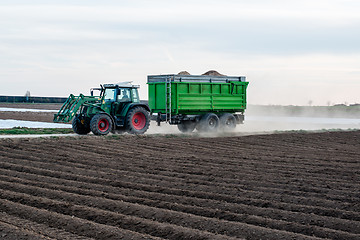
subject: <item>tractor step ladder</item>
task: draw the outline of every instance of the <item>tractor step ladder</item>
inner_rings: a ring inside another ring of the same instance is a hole
[[[170,122],[171,124],[171,120],[172,114],[171,115],[172,108],[171,97],[172,99],[171,92],[171,77],[167,78],[166,77],[165,84],[165,108],[166,118],[166,122]]]

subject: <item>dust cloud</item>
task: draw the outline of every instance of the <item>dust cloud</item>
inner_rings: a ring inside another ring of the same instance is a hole
[[[356,106],[292,106],[254,106],[250,105],[246,111],[244,125],[238,126],[237,131],[272,131],[305,130],[341,129],[360,129],[360,107],[356,105]]]
[[[194,132],[189,134],[193,136],[208,137],[214,137],[255,134],[272,133],[280,131],[298,131],[303,130],[307,131],[320,130],[337,130],[360,129],[360,106],[332,106],[328,107],[322,106],[317,107],[303,106],[252,106],[250,105],[246,111],[244,124],[239,124],[233,132],[200,133],[195,130]],[[146,134],[184,134],[179,131],[176,125],[170,125],[166,123],[161,123],[161,126],[157,126],[156,122],[152,121]]]
[[[150,126],[146,133],[147,134],[183,134],[178,130],[177,125],[171,125],[167,123],[161,123],[161,125],[159,126],[157,126],[157,122],[155,121],[151,121],[150,124]]]

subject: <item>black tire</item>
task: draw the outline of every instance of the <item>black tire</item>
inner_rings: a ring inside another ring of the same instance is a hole
[[[77,116],[76,115],[72,122],[72,128],[74,132],[80,135],[84,135],[88,134],[91,130],[90,128],[89,121],[85,119],[81,119]]]
[[[106,135],[111,131],[112,131],[113,126],[111,118],[106,114],[98,114],[93,117],[92,118],[90,122],[90,128],[92,132],[96,135]]]
[[[126,124],[125,122],[126,130],[131,134],[144,134],[147,130],[149,128],[150,122],[150,117],[148,112],[145,108],[141,107],[135,107],[131,109],[127,112],[126,119]]]
[[[190,133],[195,129],[196,125],[196,123],[192,121],[184,121],[176,126],[178,127],[178,128],[181,132],[186,133]]]
[[[233,131],[236,127],[236,119],[234,115],[229,113],[224,113],[226,114],[221,115],[219,119],[220,121],[220,127],[222,131],[229,132]]]
[[[199,123],[197,127],[197,130],[201,132],[214,132],[218,130],[219,124],[219,118],[216,114],[212,113],[208,113],[201,117],[201,118]]]

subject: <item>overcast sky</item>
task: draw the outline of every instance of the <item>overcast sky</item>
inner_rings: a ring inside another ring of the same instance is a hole
[[[89,88],[96,87],[101,83],[114,83],[124,81],[133,81],[141,86],[141,98],[147,99],[146,75],[176,73],[185,70],[193,74],[201,74],[212,69],[227,75],[244,75],[250,83],[248,89],[248,104],[257,104],[308,105],[311,100],[313,105],[360,102],[360,1],[344,0],[276,0],[272,1],[258,0],[233,1],[191,0],[175,1],[167,0],[137,1],[54,0],[0,0],[0,95],[24,95],[29,90],[33,96],[59,96],[66,97],[70,94],[89,93]]]

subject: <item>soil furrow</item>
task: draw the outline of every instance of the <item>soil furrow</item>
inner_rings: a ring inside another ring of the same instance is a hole
[[[68,215],[52,211],[46,209],[38,208],[17,202],[1,198],[0,199],[0,207],[1,211],[14,216],[30,220],[40,224],[44,224],[52,228],[59,228],[76,235],[103,240],[114,239],[158,239],[160,238],[153,237],[135,232],[107,225],[96,223],[92,221],[80,218],[73,215]]]
[[[48,176],[54,176],[60,178],[80,180],[81,181],[99,182],[105,185],[109,184],[115,187],[129,188],[154,192],[160,192],[182,196],[183,195],[194,197],[212,199],[235,203],[243,203],[249,205],[283,209],[293,211],[304,211],[304,208],[311,209],[316,209],[316,213],[321,215],[325,214],[329,216],[346,218],[348,214],[353,215],[352,212],[338,209],[338,205],[336,208],[326,207],[326,209],[323,205],[317,206],[313,206],[308,202],[304,202],[305,205],[299,205],[297,201],[292,201],[291,203],[279,201],[271,201],[270,197],[266,195],[264,198],[250,198],[242,197],[241,195],[233,196],[223,193],[204,192],[199,189],[195,191],[191,188],[185,189],[171,187],[174,186],[169,182],[170,187],[165,187],[161,185],[150,185],[147,183],[144,184],[129,182],[121,180],[110,180],[105,178],[93,177],[86,175],[76,175],[68,172],[60,173],[58,168],[54,168],[58,170],[37,169],[39,168],[19,166],[13,163],[10,168],[15,166],[20,171],[22,171],[31,169],[30,172],[34,170],[40,174],[44,174]],[[0,166],[6,168],[10,163],[0,163]],[[335,212],[339,212],[338,214],[334,214]],[[359,217],[355,217],[356,220]]]
[[[121,181],[112,181],[105,179],[86,176],[82,176],[69,173],[59,173],[58,171],[54,171],[29,167],[19,166],[15,164],[3,163],[0,162],[0,166],[4,168],[11,169],[22,172],[23,171],[30,173],[34,173],[47,176],[53,176],[57,178],[64,178],[64,179],[80,181],[91,183],[99,183],[105,185],[109,185],[118,188],[141,190],[148,192],[155,192],[164,193],[172,195],[194,197],[204,199],[209,199],[222,201],[232,203],[237,203],[261,207],[272,208],[298,212],[315,213],[319,215],[335,217],[353,220],[360,219],[359,214],[352,212],[320,206],[311,206],[268,201],[266,198],[264,200],[260,199],[251,199],[243,198],[240,196],[235,197],[230,195],[211,193],[196,191],[171,188],[167,188],[159,186],[154,186]]]
[[[221,225],[217,219],[205,221],[203,217],[192,216],[185,214],[188,217],[182,218],[178,215],[174,216],[168,212],[169,215],[163,216],[163,214],[157,211],[151,213],[154,219],[161,217],[167,218],[173,224],[161,223],[134,216],[130,216],[124,215],[118,212],[108,211],[82,205],[78,205],[61,201],[57,201],[39,197],[7,191],[0,192],[1,198],[5,198],[12,201],[22,203],[26,198],[26,204],[29,204],[33,207],[64,213],[67,215],[74,216],[97,222],[102,224],[125,227],[131,230],[135,227],[137,231],[151,231],[153,235],[163,237],[163,232],[166,228],[166,235],[171,239],[175,236],[182,239],[192,239],[204,236],[214,239],[230,239],[230,237],[252,239],[260,239],[262,238],[273,239],[268,237],[271,232],[276,232],[276,239],[315,239],[316,237],[310,236],[272,229],[264,228],[260,226],[254,226],[242,223],[233,223],[226,221],[221,221]],[[189,236],[183,231],[178,230],[189,229],[196,236]],[[354,234],[345,233],[349,239],[356,239]],[[218,234],[207,232],[205,229],[212,229]],[[191,228],[196,225],[202,231]],[[144,209],[138,214],[144,214]]]
[[[218,187],[222,189],[228,188],[232,189],[236,188],[242,191],[252,191],[272,193],[283,194],[293,196],[299,196],[323,199],[330,199],[343,202],[348,202],[352,204],[359,197],[360,193],[355,191],[350,192],[343,190],[334,190],[330,185],[328,188],[310,187],[305,188],[303,183],[300,181],[296,182],[292,181],[290,186],[289,182],[286,184],[278,183],[274,186],[267,181],[259,187],[258,185],[258,181],[245,180],[241,181],[235,180],[237,179],[232,180],[228,178],[221,179],[213,176],[196,176],[188,174],[178,174],[168,171],[162,171],[162,174],[158,173],[147,173],[146,170],[134,168],[135,172],[131,172],[122,170],[114,169],[114,166],[104,167],[100,168],[90,167],[97,172],[105,172],[106,174],[111,173],[122,176],[124,178],[134,178],[139,179],[145,177],[153,180],[157,179],[161,181],[165,180],[179,182],[184,181],[188,184],[205,185],[211,185],[211,187]],[[62,161],[61,166],[75,167],[84,169],[88,169],[92,163],[86,162],[89,164],[83,163],[70,163]],[[326,191],[331,191],[332,194],[323,193]],[[167,177],[166,173],[173,175]]]
[[[11,239],[20,238],[89,239],[215,239],[234,238],[263,239],[360,239],[360,205],[358,201],[360,194],[360,154],[358,150],[360,143],[360,131],[347,132],[315,133],[289,133],[268,135],[220,137],[213,138],[197,135],[145,135],[141,136],[115,135],[104,137],[90,135],[83,137],[39,139],[0,139],[0,228]]]
[[[120,176],[116,174],[111,174],[111,172],[106,172],[98,170],[85,169],[74,167],[69,167],[58,164],[53,164],[40,162],[36,162],[28,160],[20,160],[24,165],[28,165],[44,169],[60,170],[67,173],[77,173],[77,175],[90,176],[96,176],[100,177],[104,180],[125,182],[138,183],[144,185],[149,185],[160,186],[171,189],[188,190],[196,189],[199,191],[206,193],[227,194],[231,191],[233,191],[233,187],[228,188],[222,187],[217,188],[209,182],[209,185],[192,184],[184,180],[183,182],[179,181],[173,182],[174,181],[156,180],[149,178],[126,176]],[[300,196],[278,194],[271,192],[257,192],[241,189],[235,188],[240,190],[237,195],[241,195],[242,198],[257,199],[266,199],[281,202],[294,204],[301,202],[304,204],[312,206],[323,206],[325,202],[330,208],[339,208],[343,210],[358,210],[357,206],[351,203],[341,203],[331,200],[311,198],[312,199]],[[17,159],[16,162],[20,162]],[[10,162],[15,162],[14,160]]]
[[[115,149],[107,147],[107,145],[119,144],[116,142],[111,142],[100,139],[105,143],[100,146],[95,146],[97,145],[92,146],[87,144],[79,145],[73,146],[75,145],[70,145],[64,148],[59,147],[65,151],[70,148],[69,147],[74,149],[74,152],[78,152],[89,153],[87,149],[96,147],[99,151],[99,149],[102,151],[91,152],[103,157],[103,152],[111,152],[112,156],[116,156],[118,152],[127,156],[126,153],[127,152],[132,156],[136,153],[135,149],[139,147],[145,148],[150,146],[142,145],[136,146],[136,144],[130,143],[133,148],[130,152],[127,146],[125,141],[125,146],[121,145],[117,145]],[[290,160],[286,162],[299,167],[303,167],[309,164],[310,169],[314,161],[307,163],[309,161],[294,162]],[[325,166],[329,167],[331,164],[335,164],[334,169],[338,167],[340,163],[334,162],[330,162],[325,159],[321,158],[318,160],[322,160],[325,162],[318,166]],[[50,148],[56,148],[57,146],[53,144],[49,143],[46,145]],[[295,155],[294,158],[307,159],[303,157],[305,155]],[[159,148],[155,148],[157,149],[154,154],[148,153],[148,155],[154,155],[159,154]],[[268,161],[273,162],[269,157],[263,164],[267,165]],[[209,153],[209,149],[212,149],[212,147],[207,147],[205,152]],[[181,152],[170,152],[169,156],[170,155],[173,155]],[[222,164],[220,163],[211,161],[210,164]],[[249,156],[249,151],[245,151],[245,156]],[[228,164],[232,163],[230,157],[227,161]],[[358,163],[356,161],[352,161],[354,166]],[[286,158],[281,158],[277,157],[285,162]],[[343,157],[344,157],[342,153],[340,154],[335,154]],[[202,159],[203,165],[207,162]],[[259,155],[255,154],[253,157],[257,157]],[[163,144],[169,145],[169,143],[167,142]],[[176,145],[176,148],[179,148],[179,145]],[[268,156],[266,153],[262,156]],[[270,156],[275,157],[272,153]],[[234,155],[238,157],[238,153]],[[235,160],[235,165],[238,162]],[[62,144],[64,145],[67,143],[65,142]],[[279,165],[275,167],[282,167]],[[169,152],[168,148],[166,152]],[[226,156],[232,156],[231,154]],[[186,155],[186,153],[182,153]],[[123,142],[120,143],[123,144]],[[289,152],[286,153],[289,154]],[[208,155],[211,156],[213,155]],[[316,163],[319,164],[321,163]]]
[[[41,166],[39,167],[45,168],[47,168],[42,165],[54,167],[52,166],[56,166],[59,164],[54,164],[45,162],[45,164],[43,161],[34,159],[32,160],[25,159],[27,160],[21,160],[24,161],[26,165],[28,163],[32,163],[29,165]],[[97,170],[91,170],[87,169],[88,173],[91,172],[95,173],[95,175],[101,174],[101,172],[104,176],[109,177],[109,175],[118,176],[118,170],[107,171],[103,171],[103,169]],[[132,178],[136,180],[140,183],[146,183],[150,181],[154,182],[154,184],[158,184],[157,183],[154,178],[144,178],[144,176],[138,176],[134,177],[129,175],[128,178]],[[77,171],[77,170],[81,171],[85,169],[84,165],[79,168],[76,166],[66,166],[70,168],[69,172],[70,171]],[[322,204],[321,203],[321,201],[328,201],[326,200],[319,200],[319,202],[313,202],[309,204],[314,205]],[[350,202],[350,204],[345,204],[343,209],[347,209],[346,207],[350,205],[350,206],[354,206],[351,204],[353,200],[349,198]],[[186,182],[183,184],[192,185],[191,181],[180,179]],[[209,186],[210,188],[216,186],[218,186],[212,182],[211,181],[211,186]],[[207,185],[203,185],[205,189],[201,189],[203,190],[201,191],[209,191],[206,188]],[[288,198],[291,198],[291,196],[295,196],[294,192],[290,192],[290,197]],[[223,190],[227,187],[225,186],[220,186],[220,189]],[[311,191],[311,187],[310,189],[306,189],[307,193]],[[202,186],[197,182],[196,185],[198,187]],[[340,207],[341,204],[333,203],[338,205],[335,207]],[[62,164],[62,168],[65,169],[67,167]],[[127,177],[126,175],[120,174],[120,176],[125,177]],[[176,181],[180,185],[182,184],[181,181]],[[268,190],[265,192],[271,193],[273,193],[273,191],[268,191]],[[235,186],[231,186],[228,188],[233,189],[234,187]],[[289,191],[285,191],[281,194],[285,194]],[[237,186],[236,187],[236,188],[241,189],[241,187]],[[162,181],[165,179],[161,179],[158,181]],[[218,191],[218,193],[222,193],[224,192]],[[355,198],[358,196],[356,195],[353,197]],[[253,190],[248,190],[248,192],[252,191]],[[258,191],[260,192],[264,192],[265,191]],[[139,180],[143,179],[143,181]],[[168,178],[170,177],[165,176]],[[355,194],[357,194],[356,191]],[[316,198],[316,196],[313,197]],[[115,174],[110,174],[113,173]]]
[[[30,230],[22,228],[7,222],[0,219],[0,235],[1,239],[13,240],[24,239],[41,239],[52,240],[56,240],[55,238],[51,238]]]
[[[212,200],[224,202],[231,204],[241,204],[249,206],[273,209],[277,209],[295,212],[300,212],[320,215],[359,221],[360,217],[358,213],[338,210],[340,209],[329,209],[322,207],[314,207],[302,205],[294,205],[274,203],[264,200],[257,200],[251,201],[247,200],[243,200],[229,196],[215,195],[217,196],[203,194],[198,192],[182,191],[157,187],[142,186],[138,184],[104,181],[103,179],[99,179],[87,177],[80,177],[75,175],[67,174],[60,175],[56,172],[43,170],[38,171],[37,169],[34,171],[27,171],[29,174],[34,172],[37,174],[62,179],[78,181],[85,183],[96,184],[100,184],[118,189],[122,192],[125,190],[134,191],[145,191],[147,194],[158,193],[177,196],[209,200]],[[10,168],[21,172],[30,168],[21,167],[16,168],[12,164]],[[8,166],[3,165],[6,169]],[[33,170],[35,169],[31,168],[29,169]]]
[[[194,181],[199,184],[202,180],[205,183],[210,180],[213,184],[218,182],[222,184],[224,183],[240,185],[243,184],[241,187],[246,189],[246,186],[256,187],[258,182],[250,180],[251,179],[244,180],[237,178],[220,178],[224,175],[220,173],[215,174],[211,174],[211,176],[193,175],[185,173],[176,173],[173,171],[168,171],[167,169],[159,170],[153,172],[148,168],[146,169],[134,166],[126,167],[130,170],[123,170],[126,168],[118,169],[114,169],[115,166],[119,166],[121,164],[107,163],[106,165],[85,161],[78,160],[74,163],[75,160],[69,161],[61,159],[62,165],[66,165],[70,167],[75,166],[81,168],[88,168],[89,166],[93,166],[104,171],[108,171],[121,174],[121,175],[130,173],[135,176],[148,176],[155,180],[164,177],[172,177],[182,179],[187,178],[187,181]],[[287,187],[288,190],[294,189],[294,184],[297,184],[299,191],[286,191],[282,194],[289,192],[289,195],[298,195],[311,196],[305,194],[312,194],[311,197],[316,197],[330,199],[336,199],[336,195],[332,196],[321,194],[315,195],[319,192],[326,190],[326,188],[312,186],[308,188],[304,189],[303,184],[295,182],[298,178],[289,179],[287,183],[274,182],[274,184],[268,184],[271,182],[270,177],[266,182],[262,184],[260,188],[266,187],[271,188],[274,186],[273,191],[280,186],[282,190]],[[332,193],[336,193],[340,201],[346,201],[347,197],[343,194],[349,194],[348,191],[335,189],[331,189]],[[359,192],[351,192],[350,194],[354,194],[354,198],[358,198]],[[333,187],[329,186],[330,182],[326,182],[328,189]],[[240,177],[244,177],[244,172],[242,172]],[[293,184],[289,187],[289,181]],[[326,171],[331,172],[328,168]],[[58,161],[56,157],[54,161]],[[297,173],[293,173],[295,177]],[[353,184],[350,188],[354,188]]]
[[[36,179],[37,181],[23,180],[29,176],[22,174],[21,179],[7,176],[2,179],[3,181],[18,182],[24,184],[36,186],[48,189],[65,191],[71,193],[98,197],[135,203],[172,210],[176,210],[208,217],[212,216],[221,219],[230,220],[234,220],[233,213],[243,216],[246,223],[252,223],[245,220],[251,215],[280,220],[284,220],[307,225],[316,225],[322,227],[355,233],[359,233],[359,228],[355,227],[360,223],[342,219],[317,216],[313,214],[297,213],[275,209],[260,208],[247,205],[235,204],[228,204],[224,205],[223,202],[219,202],[207,200],[191,199],[193,198],[171,196],[164,194],[159,194],[132,190],[126,192],[126,196],[119,193],[117,193],[118,189],[107,186],[91,184],[81,184],[82,189],[79,189],[79,183],[67,180],[63,180],[58,184],[49,184],[55,180],[46,176],[41,183],[38,175],[31,179]],[[307,220],[312,219],[310,223]],[[122,189],[121,193],[125,193]]]
[[[199,209],[184,207],[177,204],[167,208],[160,206],[163,209],[171,209],[171,211],[164,214],[165,215],[177,214],[172,211],[179,211],[185,213],[189,213],[204,217],[222,219],[230,221],[242,222],[253,225],[305,234],[306,235],[322,237],[334,236],[338,238],[348,238],[348,232],[352,232],[351,228],[356,229],[360,229],[360,223],[354,222],[349,222],[348,225],[347,232],[340,231],[336,231],[327,228],[317,227],[314,225],[310,226],[307,224],[292,224],[283,220],[279,221],[273,219],[257,217],[249,215],[227,213],[222,211],[214,211],[210,209]],[[13,184],[0,181],[0,188],[1,188],[17,192],[30,194],[34,196],[39,196],[52,199],[62,199],[63,201],[94,207],[115,212],[120,212],[127,215],[135,215],[139,217],[144,217],[144,213],[148,212],[148,217],[146,218],[154,219],[153,211],[161,212],[161,209],[157,209],[161,204],[156,204],[153,210],[145,208],[143,204],[139,205],[133,205],[128,203],[110,200],[103,197],[93,197],[70,193],[62,191],[20,184]],[[179,216],[175,216],[171,218],[179,219]],[[132,213],[137,213],[141,212],[141,216]],[[155,219],[159,221],[165,221],[162,219]],[[128,209],[132,209],[131,213]]]
[[[43,238],[55,239],[62,240],[94,240],[94,238],[92,238],[81,236],[76,235],[65,231],[61,229],[53,228],[50,227],[45,224],[41,224],[31,221],[17,217],[6,214],[2,212],[1,211],[0,216],[1,222],[6,222],[6,223],[14,226],[19,229],[20,229],[21,232],[31,232],[37,234]]]
[[[282,174],[289,177],[289,174],[293,174],[294,178],[293,179],[295,181],[299,178],[299,173],[303,179],[314,182],[320,179],[323,181],[318,181],[320,185],[326,178],[327,186],[331,188],[337,188],[340,192],[339,185],[346,189],[353,188],[357,181],[353,178],[357,175],[352,175],[351,178],[346,180],[342,179],[341,182],[334,180],[333,175],[337,175],[346,176],[347,174],[343,172],[337,174],[333,169],[326,168],[325,175],[320,178],[319,176],[313,177],[314,173],[310,173],[304,174],[300,169],[294,168],[297,172],[291,171],[283,171],[275,168],[279,166],[268,167],[266,173],[269,179],[272,179],[274,175],[278,176]],[[180,174],[186,174],[196,178],[197,177],[203,177],[203,171],[204,167],[201,163],[201,168],[193,162],[190,166],[183,167],[175,171],[172,168],[172,172],[176,172]],[[256,164],[256,169],[254,169],[255,166],[248,169],[245,173],[244,171],[248,167],[244,166],[244,162],[241,167],[242,171],[240,176],[232,174],[230,175],[235,179],[242,179],[247,176],[251,177],[252,175],[251,171],[257,170],[261,164],[260,162]],[[220,168],[215,172],[211,172],[211,177],[222,176],[227,173],[229,176],[229,171]],[[123,167],[122,170],[130,170],[134,167],[132,165],[128,163],[125,165],[124,164],[124,159],[119,159],[118,162],[123,164],[122,166],[129,165],[128,167]],[[40,157],[28,157],[28,161],[32,159],[36,161],[48,157],[48,155],[46,154]],[[158,174],[167,169],[160,169],[157,167],[154,172],[154,174]],[[132,159],[132,162],[143,162],[143,159]],[[10,155],[7,157],[17,158],[14,154]],[[21,158],[25,155],[22,153],[17,157]],[[314,188],[320,189],[324,186],[321,185]],[[76,159],[76,152],[73,157],[73,159]],[[144,164],[151,159],[147,158]],[[321,175],[318,170],[316,175]],[[56,156],[52,156],[56,162]],[[136,166],[133,170],[136,171]],[[148,171],[152,168],[148,168],[147,171]],[[82,164],[76,163],[80,166]],[[90,155],[91,158],[95,158]],[[113,163],[114,159],[111,159]],[[74,164],[73,160],[71,164]],[[212,166],[210,169],[214,169]],[[3,154],[6,156],[6,153]],[[327,174],[331,173],[332,175]],[[307,176],[311,175],[312,177]],[[290,182],[292,179],[289,179]],[[274,168],[275,170],[271,170]]]
[[[250,160],[248,154],[245,154],[246,163],[258,163],[258,160],[262,160],[261,165],[256,167],[267,169],[270,167],[276,168],[276,170],[281,170],[283,167],[287,172],[295,167],[296,170],[301,171],[312,169],[314,166],[314,158],[307,158],[297,155],[293,157],[299,161],[289,161],[285,165],[283,161],[281,164],[273,164],[278,163],[280,159],[284,161],[283,157],[263,155],[260,157],[257,155],[252,156]],[[115,149],[111,148],[106,148],[106,144],[105,146],[96,147],[101,149],[105,152],[112,152],[111,157],[107,157],[110,159],[117,156],[124,156],[123,159],[124,160],[128,158],[132,159],[134,155],[134,150],[130,151],[128,150],[129,148],[124,149],[119,146]],[[324,163],[316,163],[316,167],[326,167],[329,171],[333,171],[338,169],[340,164],[343,166],[344,162],[331,166],[337,162],[330,162],[326,160]],[[236,154],[236,158],[233,162],[231,156],[227,155],[226,164],[231,165],[238,166],[239,162],[239,158],[244,156]],[[75,154],[84,155],[81,153],[85,153],[89,154],[88,150],[90,146],[83,146],[81,150],[78,148],[82,146],[73,146]],[[215,161],[202,161],[202,166],[208,166],[207,163],[211,166],[219,166],[224,167],[221,162]],[[148,153],[149,159],[154,160],[158,159],[155,156],[159,154],[159,150],[153,154]],[[351,164],[346,164],[350,167],[354,167],[357,166],[358,162],[354,162]],[[60,149],[63,149],[65,153],[70,146],[63,148],[60,145]],[[166,155],[173,155],[180,152],[169,153],[169,150]],[[191,167],[195,166],[197,165],[190,161]],[[54,148],[54,145],[48,144],[49,148]],[[196,157],[193,153],[188,156]],[[103,157],[103,154],[94,154]],[[183,159],[187,154],[182,154]],[[141,162],[141,157],[136,159]],[[171,163],[171,158],[166,161]],[[136,163],[138,162],[129,161],[129,163]],[[38,148],[32,149],[29,150],[35,151]],[[308,163],[308,159],[312,159],[312,161]],[[288,166],[289,163],[292,166]],[[126,154],[127,151],[129,155]],[[275,158],[277,160],[272,160]],[[212,157],[212,155],[208,155]],[[288,156],[288,158],[292,158]],[[305,168],[303,167],[308,166]]]

